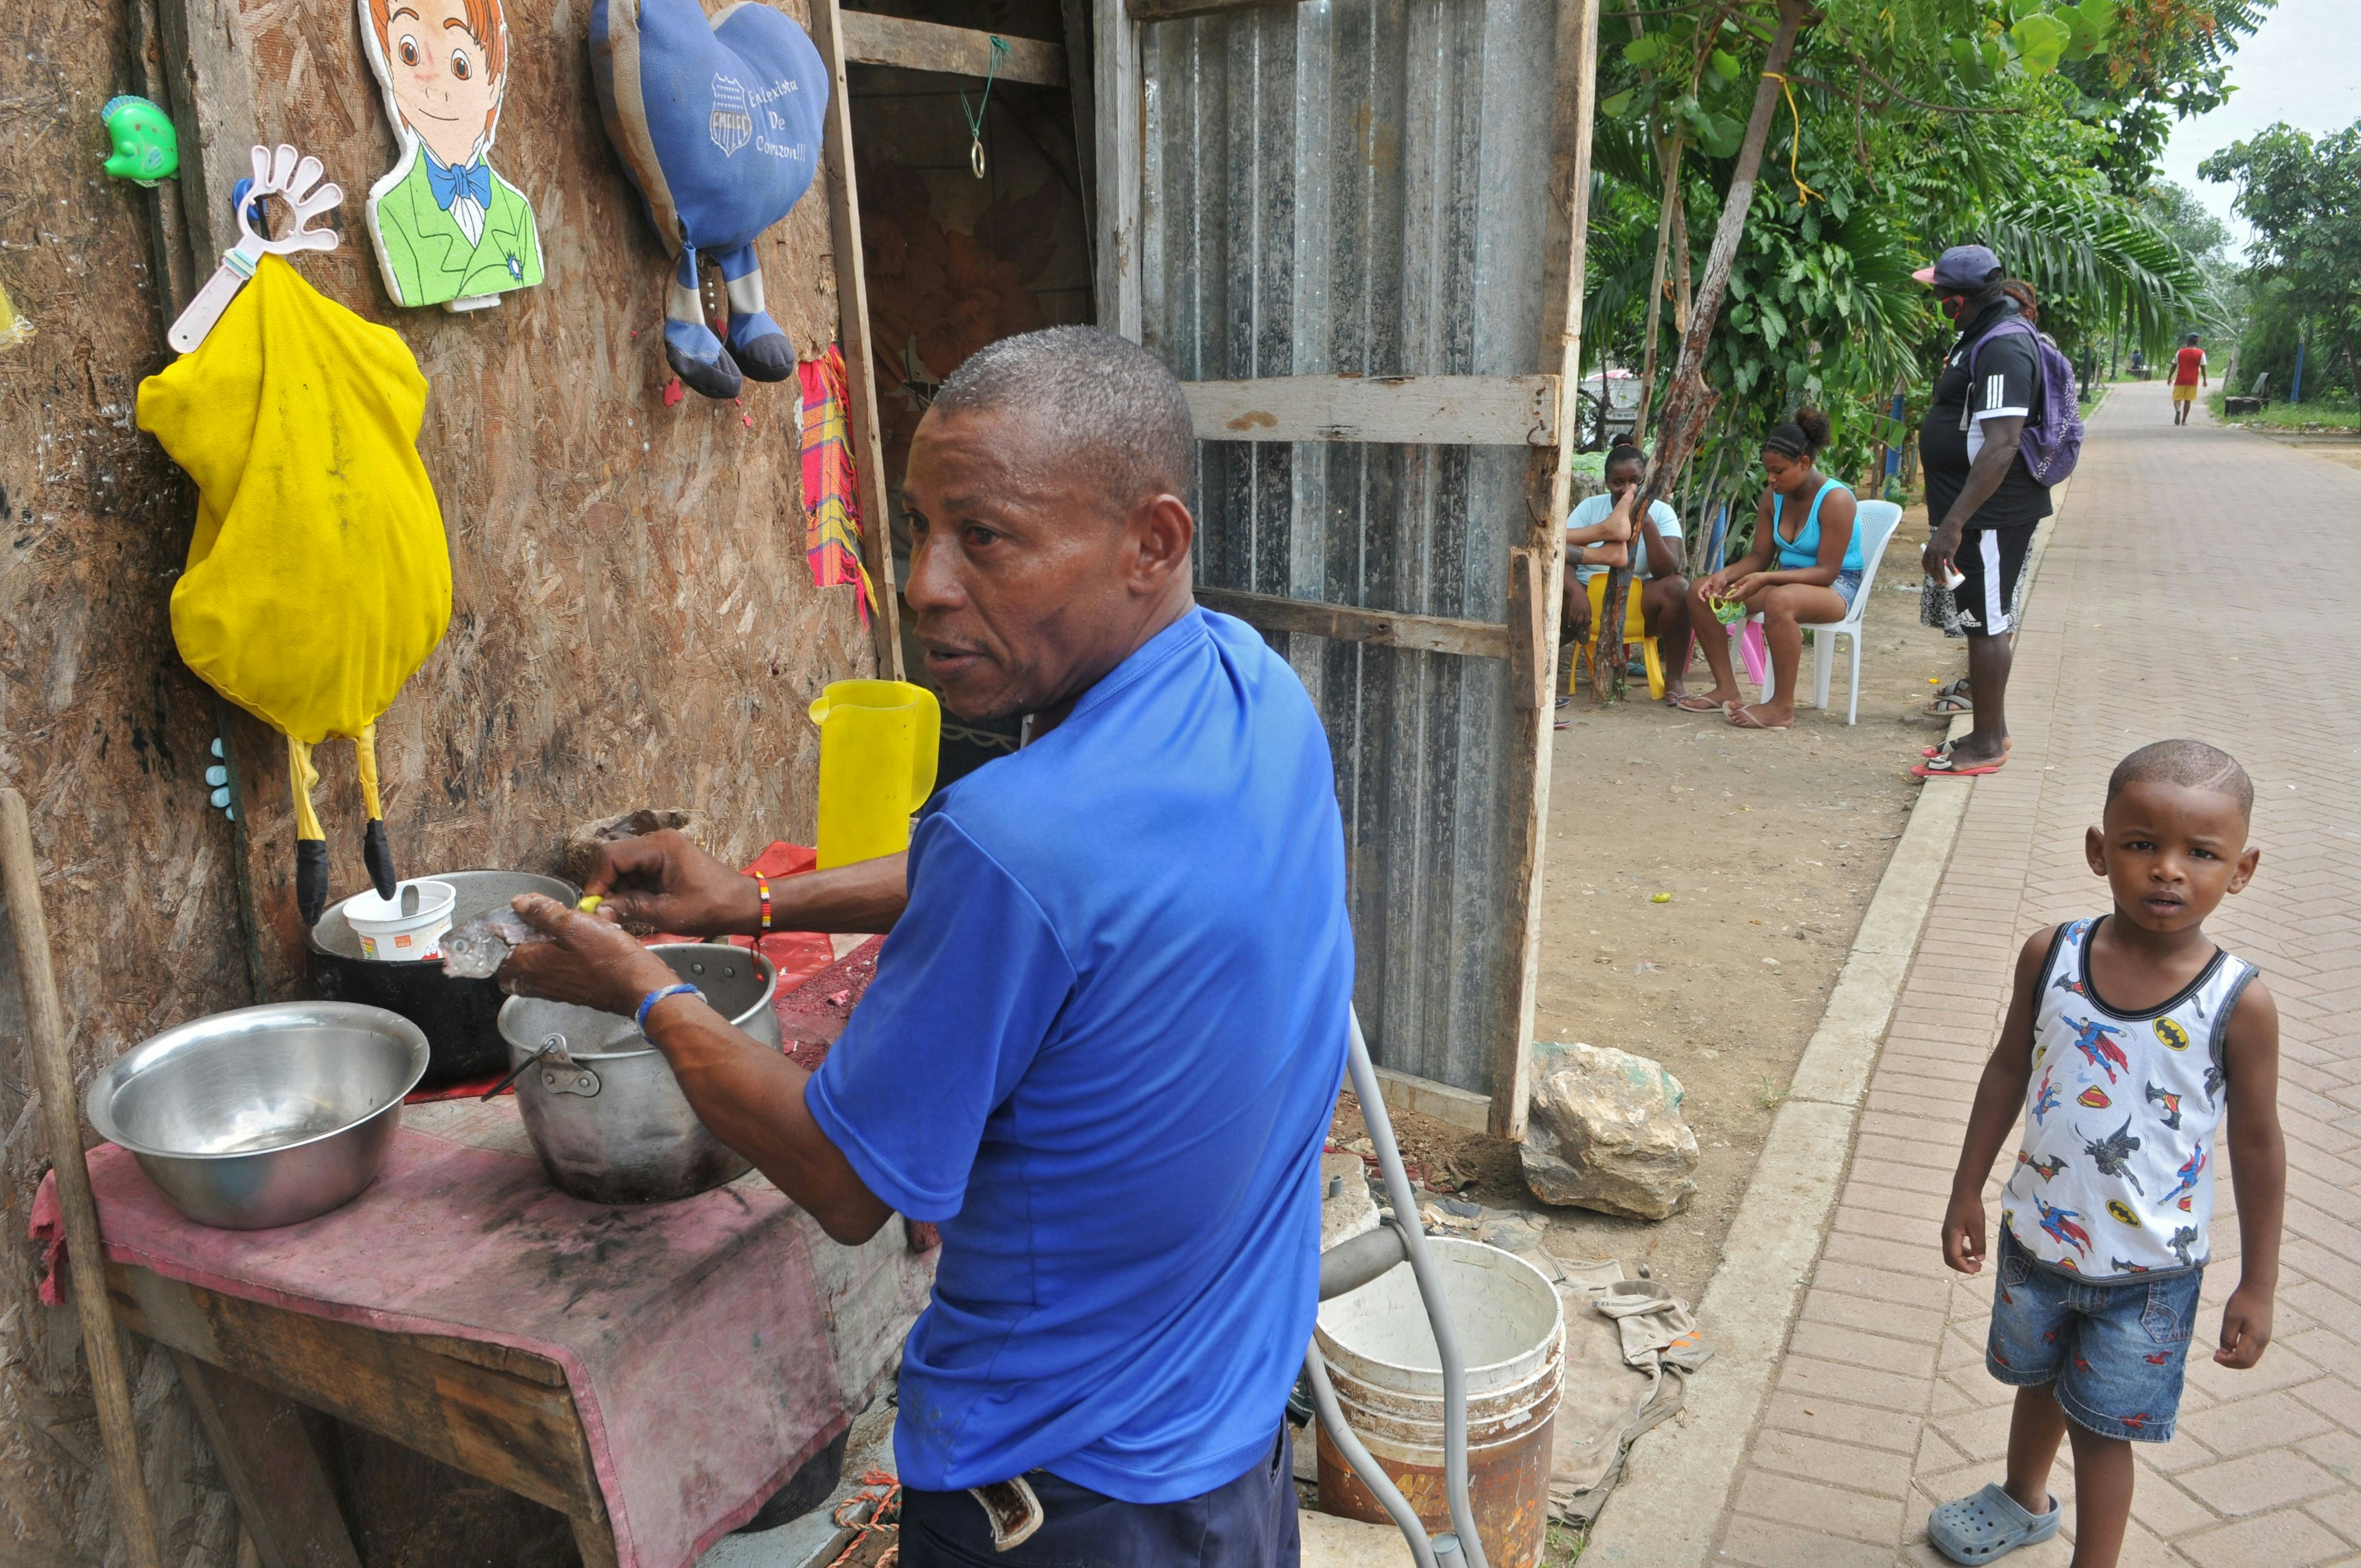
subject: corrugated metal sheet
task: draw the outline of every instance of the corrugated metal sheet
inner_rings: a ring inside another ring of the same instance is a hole
[[[1313,0],[1144,27],[1143,336],[1185,380],[1320,374],[1527,374],[1538,366],[1555,10],[1551,0]],[[1486,1093],[1496,1032],[1513,1025],[1516,969],[1506,883],[1512,824],[1502,821],[1503,770],[1513,765],[1505,664],[1284,635],[1276,639],[1320,703],[1334,752],[1350,853],[1360,1011],[1380,1063]],[[1216,443],[1200,449],[1198,575],[1202,583],[1371,608],[1502,621],[1510,543],[1523,536],[1528,455],[1523,449]]]

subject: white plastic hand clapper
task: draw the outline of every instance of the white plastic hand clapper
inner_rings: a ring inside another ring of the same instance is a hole
[[[264,255],[334,250],[340,239],[335,230],[309,227],[312,219],[340,205],[344,196],[339,184],[320,182],[324,168],[316,157],[300,156],[294,147],[283,143],[274,150],[258,145],[252,148],[253,183],[246,200],[237,203],[237,220],[242,236],[237,246],[224,254],[221,265],[196,294],[168,333],[168,342],[177,352],[190,353],[204,340]],[[285,201],[294,218],[289,232],[276,239],[256,232],[250,212],[267,195]]]

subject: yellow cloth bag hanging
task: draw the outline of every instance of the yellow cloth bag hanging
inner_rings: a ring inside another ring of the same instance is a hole
[[[137,420],[197,482],[200,506],[186,567],[170,598],[170,623],[184,662],[225,697],[287,735],[298,820],[297,897],[306,923],[317,920],[328,893],[324,836],[311,806],[311,749],[331,735],[356,740],[368,823],[364,858],[380,894],[392,897],[396,880],[376,791],[373,725],[440,640],[450,618],[449,550],[435,495],[415,446],[429,387],[402,338],[322,296],[280,257],[267,256],[200,346],[139,386]]]

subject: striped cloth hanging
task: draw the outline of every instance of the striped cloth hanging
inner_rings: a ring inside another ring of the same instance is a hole
[[[861,561],[861,521],[854,459],[849,441],[846,370],[840,348],[832,343],[819,358],[798,361],[797,372],[802,396],[802,489],[807,513],[807,554],[816,587],[853,585],[862,625],[866,628],[875,590]]]

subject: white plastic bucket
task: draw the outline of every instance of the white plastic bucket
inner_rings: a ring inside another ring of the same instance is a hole
[[[430,879],[416,879],[398,884],[394,899],[380,898],[373,890],[352,895],[340,907],[368,959],[382,961],[414,961],[441,958],[440,938],[451,927],[456,892],[449,883]],[[411,887],[418,890],[417,913],[404,916],[401,905],[401,892]]]
[[[1564,1369],[1564,1315],[1556,1289],[1534,1266],[1498,1248],[1456,1238],[1430,1237],[1426,1243],[1451,1311],[1466,1374],[1471,1501],[1494,1568],[1522,1568],[1538,1562],[1543,1541],[1554,1420]],[[1444,1486],[1444,1404],[1440,1358],[1414,1274],[1405,1262],[1365,1287],[1321,1305],[1314,1336],[1347,1423],[1432,1530],[1450,1528]],[[1323,1431],[1319,1443],[1322,1510],[1383,1524],[1389,1518],[1346,1468]]]

